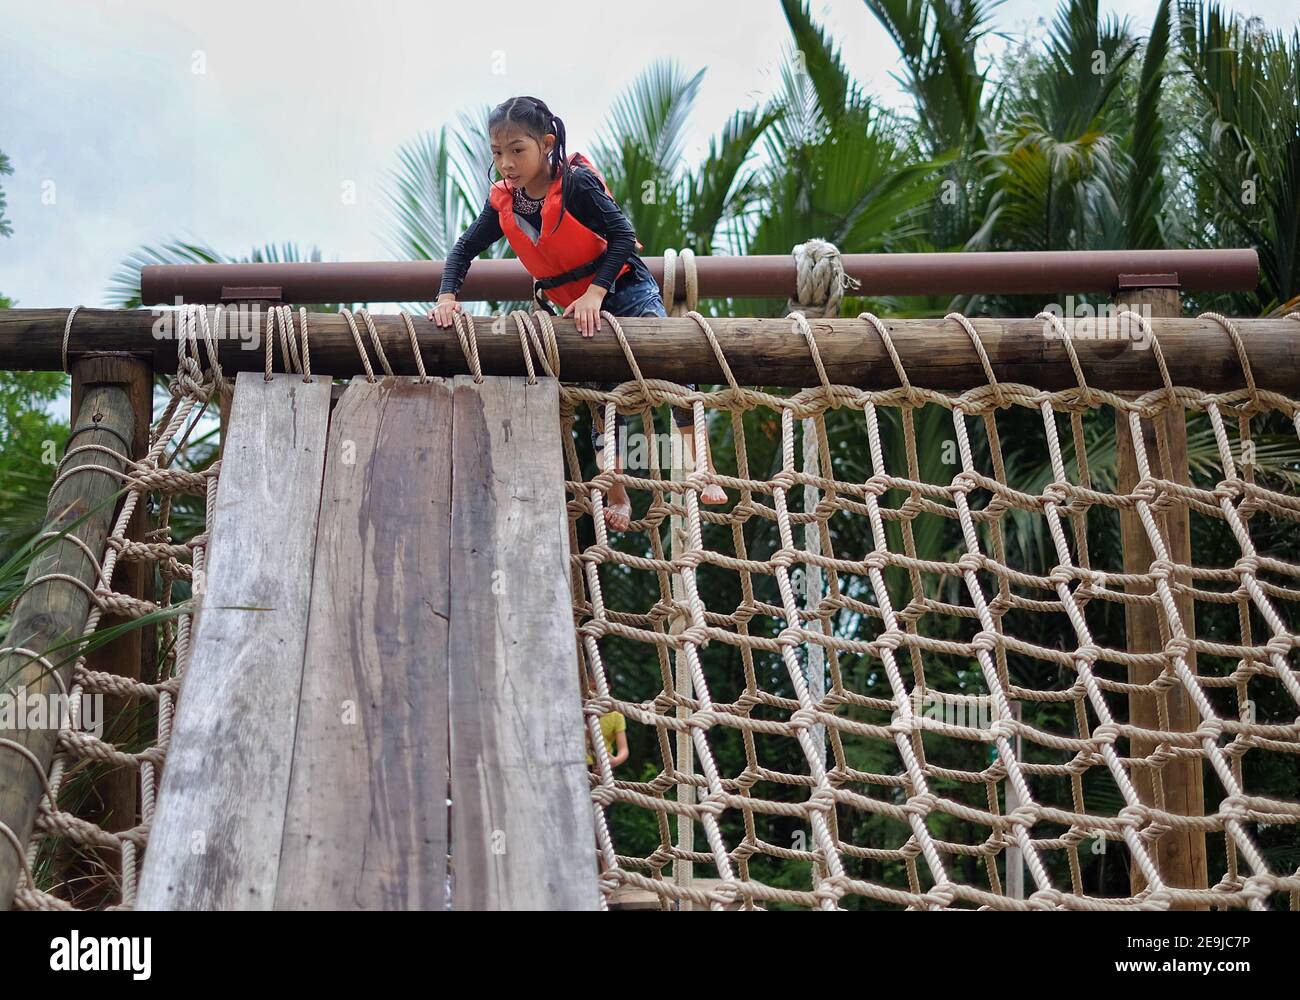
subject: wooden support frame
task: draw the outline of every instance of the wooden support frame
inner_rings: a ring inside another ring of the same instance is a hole
[[[107,448],[66,456],[59,471],[71,473],[53,493],[43,531],[68,531],[69,540],[54,541],[33,560],[26,578],[27,588],[15,605],[4,653],[0,654],[0,689],[9,692],[23,691],[26,697],[52,698],[69,688],[76,657],[69,647],[45,657],[52,645],[80,638],[91,609],[89,591],[96,583],[96,568],[86,550],[69,539],[76,538],[98,557],[113,526],[119,505],[109,501],[121,488],[126,465],[116,457],[131,449],[138,430],[138,398],[132,391],[147,370],[140,361],[127,358],[86,358],[73,363],[77,409],[66,452],[85,446]],[[58,728],[50,726],[0,730],[0,911],[9,908],[26,866],[25,855],[57,744]],[[34,583],[41,577],[60,573],[81,582],[84,587],[61,580]],[[68,527],[84,515],[89,515],[75,528]]]
[[[1134,769],[1133,776],[1141,802],[1184,816],[1204,816],[1203,774],[1200,759],[1180,759],[1167,762],[1159,776],[1146,769]],[[1176,407],[1163,411],[1155,420],[1142,420],[1144,447],[1154,474],[1184,485],[1190,484],[1185,408]],[[1163,879],[1176,888],[1207,889],[1208,885],[1206,842],[1204,831],[1174,829],[1163,835],[1153,848],[1154,861]],[[1149,695],[1130,696],[1129,721],[1146,729],[1195,730],[1200,722],[1195,706],[1181,685],[1176,684],[1164,695],[1168,718],[1162,723],[1157,697]],[[1162,634],[1160,611],[1150,606],[1125,604],[1127,647],[1131,653],[1163,650],[1167,636]],[[1120,519],[1125,574],[1147,573],[1156,556],[1136,509],[1121,510]],[[1177,501],[1157,517],[1171,561],[1188,566],[1192,563],[1189,508]],[[1176,317],[1182,312],[1177,288],[1147,288],[1121,292],[1116,304],[1138,310],[1149,307],[1152,317]],[[1130,493],[1136,488],[1139,478],[1128,414],[1116,412],[1117,492]],[[1195,639],[1195,614],[1193,597],[1181,593],[1174,598],[1187,638]],[[1159,668],[1135,665],[1128,669],[1130,683],[1151,684],[1163,673]],[[1153,742],[1135,740],[1130,749],[1132,756],[1148,756],[1157,748]],[[1147,885],[1136,864],[1130,864],[1131,891],[1136,894]],[[1196,674],[1196,651],[1190,648],[1185,656],[1189,669]],[[1128,592],[1152,593],[1152,587],[1133,587]],[[1208,909],[1203,905],[1186,904],[1174,909]],[[1167,445],[1167,454],[1158,444],[1162,436]],[[1158,456],[1168,467],[1157,468]]]
[[[148,453],[152,413],[153,373],[149,357],[107,356],[86,358],[71,366],[71,415],[75,421],[87,388],[120,377],[131,404],[134,421],[130,457],[137,461]],[[108,765],[109,771],[95,782],[95,796],[78,816],[109,831],[127,830],[137,824],[139,809],[139,769]],[[116,901],[122,861],[118,852],[95,848],[85,850],[93,860],[93,866],[78,858],[65,858],[62,865],[65,879],[82,885],[70,898],[79,908],[93,908]],[[131,630],[86,657],[86,668],[135,680],[150,679],[146,674],[156,656],[156,629],[144,627]],[[133,742],[147,706],[136,699],[107,695],[103,699],[104,740],[116,744]],[[146,561],[119,561],[115,566],[113,590],[138,599],[147,599],[154,566]],[[135,542],[143,542],[150,512],[142,496],[137,500],[125,536]],[[127,623],[128,619],[105,614],[98,624],[102,630]]]

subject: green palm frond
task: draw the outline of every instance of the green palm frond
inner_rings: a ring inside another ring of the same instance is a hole
[[[444,127],[437,136],[424,134],[403,145],[397,152],[398,168],[389,172],[384,194],[387,204],[387,231],[384,238],[385,247],[399,259],[432,260],[444,259],[466,224],[467,207],[464,190],[455,182]]]
[[[48,505],[48,492],[54,478],[54,469],[47,466],[38,466],[39,472],[28,471],[24,469],[8,468],[5,473],[3,486],[0,490],[0,554],[11,552],[20,545],[21,541],[39,530],[45,519]]]
[[[1001,137],[1008,145],[987,155],[994,164],[995,189],[985,221],[972,239],[972,244],[989,244],[1001,249],[1052,250],[1086,246],[1094,241],[1103,221],[1091,215],[1088,209],[1103,200],[1118,169],[1115,160],[1117,149],[1113,137],[1098,128],[1064,141],[1050,134],[1033,119],[1023,119]]]
[[[461,191],[469,211],[476,214],[485,203],[492,183],[496,178],[496,171],[492,155],[488,125],[491,109],[484,104],[475,113],[461,112],[457,115],[459,126],[453,133],[454,148],[451,153],[449,165],[454,181]]]
[[[491,182],[492,161],[486,121],[490,111],[485,105],[474,114],[460,113],[459,126],[450,137],[445,127],[436,134],[424,133],[398,148],[398,167],[387,172],[383,192],[386,203],[384,245],[397,259],[444,260],[463,232],[484,207]],[[501,240],[483,253],[488,258],[506,258],[514,255],[507,242]],[[427,301],[401,304],[407,311],[424,312],[431,306],[437,290],[432,288]]]
[[[1127,175],[1125,213],[1128,247],[1136,249],[1157,248],[1164,245],[1161,222],[1164,205],[1165,136],[1161,96],[1170,39],[1170,0],[1161,0],[1146,47],[1141,69],[1129,148],[1131,166]]]
[[[688,77],[673,60],[659,60],[649,66],[615,101],[607,122],[592,145],[592,156],[646,248],[684,245],[685,221],[683,153],[686,126],[704,76],[703,69]]]
[[[911,94],[916,106],[916,123],[930,157],[952,149],[978,149],[983,147],[983,109],[988,69],[980,70],[975,59],[978,45],[991,31],[992,14],[1003,0],[866,0],[866,5],[898,47],[904,70],[894,78]]]
[[[979,155],[990,175],[987,213],[967,244],[968,249],[1054,250],[1114,246],[1123,242],[1124,211],[1115,195],[1124,176],[1125,156],[1118,137],[1128,121],[1117,98],[1126,66],[1137,49],[1126,22],[1099,18],[1096,0],[1066,0],[1057,14],[1043,59],[1029,59],[1022,78],[1005,102],[1006,119],[987,151]]]
[[[810,236],[819,235],[836,243],[843,251],[856,253],[882,249],[917,232],[918,213],[932,195],[936,162],[919,159],[903,121],[866,103],[843,111],[833,131],[820,107],[808,100],[816,94],[806,76],[792,72],[788,65],[783,74],[787,92],[779,107],[784,115],[765,136],[766,154],[761,183],[766,194],[762,219],[748,248],[751,253],[784,253]]]
[[[701,70],[690,76],[686,76],[674,60],[658,60],[646,68],[613,103],[607,123],[592,145],[593,155],[613,188],[615,178],[621,178],[622,157],[629,148],[648,161],[648,168],[662,177],[674,177],[682,161],[686,127],[705,72]]]
[[[1127,21],[1099,17],[1098,0],[1064,0],[1054,21],[1047,43],[1045,71],[1034,75],[1020,111],[1040,121],[1048,132],[1061,140],[1095,129],[1099,118],[1110,108],[1111,100],[1122,79],[1124,68],[1138,49]]]
[[[833,123],[844,109],[861,105],[863,98],[861,89],[848,73],[838,51],[829,37],[810,17],[807,5],[801,0],[781,0],[783,10],[794,40],[796,65],[801,72],[807,75],[817,96],[817,103]]]
[[[711,138],[708,153],[698,170],[689,171],[684,182],[686,201],[684,245],[691,245],[698,253],[711,254],[715,233],[726,218],[744,211],[757,197],[758,189],[754,172],[742,172],[753,155],[756,143],[781,114],[774,106],[762,110],[738,111],[725,125],[720,135]]]
[[[1258,293],[1238,298],[1249,310],[1262,312],[1300,292],[1300,108],[1295,97],[1300,90],[1300,30],[1287,35],[1255,30],[1235,14],[1227,13],[1216,3],[1186,0],[1178,8],[1180,56],[1200,105],[1200,124],[1190,137],[1194,149],[1189,163],[1195,173],[1202,242],[1208,245],[1245,245],[1255,247],[1260,255],[1261,279]]]
[[[977,48],[992,32],[990,19],[1002,0],[867,0],[866,5],[897,45],[904,72],[893,76],[912,95],[915,107],[909,121],[920,153],[943,166],[923,220],[927,244],[903,249],[959,249],[969,244],[986,214],[991,191],[987,176],[990,163],[980,155],[989,147],[995,124],[1004,118],[1002,107],[1009,89],[989,86],[990,63],[981,68],[976,57]],[[948,302],[929,301],[924,308],[942,311]]]

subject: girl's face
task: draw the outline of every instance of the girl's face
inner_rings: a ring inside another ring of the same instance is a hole
[[[547,133],[541,145],[535,138],[516,126],[507,125],[492,136],[491,147],[495,167],[500,175],[516,188],[550,182],[549,158],[555,143],[556,135]]]

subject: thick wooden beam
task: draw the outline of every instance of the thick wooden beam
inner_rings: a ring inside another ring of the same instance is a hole
[[[708,320],[738,380],[744,384],[799,387],[821,384],[804,339],[785,318],[713,318]],[[985,373],[967,335],[955,321],[934,318],[884,321],[913,384],[923,388],[960,389],[986,385]],[[973,319],[999,381],[1059,390],[1077,385],[1064,347],[1042,320],[1026,319]],[[690,317],[630,317],[619,320],[645,376],[683,382],[723,383],[724,377],[703,332]],[[1229,336],[1211,319],[1156,318],[1153,323],[1175,383],[1218,392],[1245,387],[1240,365]],[[864,321],[853,318],[809,320],[831,381],[875,390],[898,386],[897,375],[879,335]],[[174,334],[155,340],[151,311],[81,309],[74,318],[69,347],[72,354],[109,349],[151,351],[156,372],[174,372],[177,358]],[[0,368],[58,370],[67,309],[16,309],[0,311]],[[1300,324],[1284,319],[1241,319],[1237,323],[1260,388],[1300,397]],[[1140,339],[1074,339],[1090,385],[1100,389],[1146,391],[1163,385],[1151,351],[1142,349]],[[593,339],[583,339],[570,319],[555,318],[564,381],[631,379],[630,369],[607,320]],[[347,377],[364,371],[350,330],[341,314],[309,314],[312,369]],[[515,326],[480,317],[472,319],[484,374],[521,375],[527,371]],[[469,371],[456,335],[420,315],[412,319],[428,374],[447,377]],[[226,372],[262,370],[266,314],[261,312],[243,340],[230,336],[217,341],[220,362]],[[398,375],[417,373],[407,328],[398,315],[373,315],[384,352]]]
[[[520,909],[547,910],[596,909],[599,905],[593,819],[587,779],[581,698],[575,665],[568,572],[564,471],[557,420],[559,387],[551,378],[528,387],[524,378],[489,378],[479,385],[466,376],[454,382],[449,668],[450,680],[451,805],[455,909]]]
[[[64,580],[52,580],[29,587],[16,602],[0,660],[0,692],[16,705],[39,703],[50,707],[69,686],[76,658],[73,647],[50,653],[51,668],[41,659],[52,646],[80,638],[91,608],[87,589]],[[9,909],[26,863],[14,844],[24,852],[32,831],[58,737],[58,719],[46,711],[44,723],[28,725],[26,718],[0,730],[0,793],[0,911]],[[32,561],[26,577],[27,585],[46,575],[63,574],[92,589],[96,580],[95,566],[82,547],[70,539],[78,539],[99,559],[120,504],[110,500],[123,487],[119,476],[93,468],[71,473],[53,493],[42,532],[68,531],[68,538],[54,541]],[[136,418],[130,387],[133,375],[120,366],[93,361],[81,371],[78,409],[65,454],[78,447],[98,445],[123,455],[135,436]],[[60,473],[94,466],[124,472],[125,464],[106,451],[92,450],[64,458]],[[83,522],[69,531],[69,525],[89,513]]]
[[[447,889],[447,674],[452,406],[450,385],[440,379],[417,385],[406,379],[385,379],[372,383],[360,375],[349,385],[332,413],[316,548],[304,672],[276,897],[276,909],[351,910],[424,910],[445,908]]]
[[[1203,772],[1199,759],[1179,759],[1167,763],[1157,775],[1147,768],[1136,769],[1132,777],[1144,804],[1157,805],[1156,783],[1161,785],[1164,810],[1183,816],[1204,816]],[[1200,889],[1208,888],[1205,832],[1174,829],[1162,836],[1153,849],[1160,876],[1172,887]],[[1153,475],[1185,485],[1190,485],[1185,410],[1176,407],[1157,416],[1169,451],[1162,455],[1155,421],[1141,420],[1144,448]],[[1166,692],[1167,726],[1161,718],[1155,695],[1130,696],[1130,723],[1152,730],[1195,731],[1200,718],[1186,690],[1177,684]],[[1125,604],[1127,647],[1131,653],[1162,650],[1167,639],[1160,610],[1154,606]],[[1156,556],[1136,508],[1120,511],[1125,574],[1147,574]],[[1177,500],[1156,517],[1170,559],[1181,565],[1192,565],[1189,508]],[[1117,490],[1130,494],[1140,481],[1128,414],[1116,413]],[[1122,294],[1116,304],[1132,308],[1149,307],[1154,317],[1175,316],[1181,311],[1178,289],[1142,289]],[[1174,596],[1178,614],[1188,639],[1196,638],[1194,600],[1189,594]],[[1163,669],[1137,665],[1128,669],[1130,683],[1150,684],[1159,678]],[[1148,756],[1157,749],[1154,742],[1133,740],[1132,756]],[[1138,866],[1130,865],[1131,890],[1136,894],[1147,884]],[[1188,651],[1185,661],[1193,674],[1197,671],[1195,649]],[[1127,591],[1150,595],[1152,586],[1128,586]],[[1177,904],[1174,909],[1208,909],[1203,905]],[[1193,582],[1185,577],[1180,582],[1189,585]]]
[[[313,561],[329,411],[330,385],[325,379],[305,384],[300,375],[281,374],[266,383],[260,373],[242,373],[238,378],[216,501],[208,564],[154,820],[142,872],[138,909],[270,910],[274,902],[304,662]]]

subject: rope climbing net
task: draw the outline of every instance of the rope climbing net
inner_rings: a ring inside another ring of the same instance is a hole
[[[1137,314],[1166,387],[1131,398],[1090,388],[1067,332],[1050,313],[1079,385],[1058,393],[998,382],[974,326],[960,313],[947,316],[982,360],[988,385],[950,394],[913,387],[881,319],[861,314],[893,357],[899,387],[877,393],[829,383],[804,312],[791,313],[792,333],[804,336],[822,384],[785,396],[739,386],[692,294],[685,311],[711,345],[728,384],[710,392],[643,378],[616,318],[608,316],[634,377],[612,392],[565,386],[562,399],[576,634],[588,678],[585,701],[602,888],[612,901],[627,888],[651,892],[661,905],[1054,909],[1290,906],[1300,903],[1295,841],[1300,803],[1270,794],[1300,753],[1300,679],[1294,666],[1299,566],[1260,549],[1295,532],[1300,510],[1294,475],[1265,481],[1256,468],[1266,434],[1300,434],[1300,404],[1257,387],[1233,322],[1210,313],[1236,346],[1246,388],[1218,395],[1172,385],[1154,330]],[[616,472],[614,447],[587,476],[572,427],[584,404],[609,428],[618,412],[640,417],[647,432],[661,404],[692,408],[697,456],[712,439],[714,461],[673,477],[659,447],[644,448],[644,467]],[[1160,868],[1159,849],[1179,837],[1208,841],[1206,889],[1174,884]],[[617,710],[658,757],[614,770],[599,720]],[[1202,445],[1197,483],[1179,481],[1171,463],[1168,414]],[[642,500],[640,514],[618,538],[604,526],[608,492],[619,481]],[[1121,515],[1132,516],[1151,557],[1128,569],[1114,543]],[[1124,614],[1156,615],[1160,639],[1147,650],[1125,647]],[[1189,508],[1196,566],[1172,558],[1169,532],[1180,505]],[[1127,490],[1103,466],[1119,447],[1132,449],[1138,475]],[[1189,808],[1169,778],[1191,767],[1206,801]],[[699,496],[713,482],[735,499],[710,510]],[[1189,725],[1170,723],[1176,701],[1188,706]],[[1122,879],[1103,880],[1108,846]]]
[[[899,386],[876,392],[830,382],[808,318],[834,314],[847,283],[826,245],[808,244],[789,321],[820,374],[820,384],[787,395],[738,384],[698,302],[687,250],[685,308],[716,356],[725,384],[695,388],[644,377],[616,316],[604,314],[633,376],[613,390],[561,383],[559,423],[565,455],[575,640],[592,761],[589,771],[599,884],[609,904],[638,889],[664,906],[1071,909],[1203,907],[1300,909],[1299,805],[1276,790],[1291,787],[1300,743],[1300,680],[1295,665],[1300,564],[1280,556],[1300,519],[1294,467],[1261,459],[1300,436],[1300,402],[1257,387],[1233,322],[1210,313],[1238,350],[1244,388],[1215,394],[1172,384],[1154,330],[1136,313],[1164,388],[1128,396],[1091,388],[1068,335],[1049,312],[1078,383],[1064,392],[998,382],[974,325],[957,312],[946,317],[982,363],[988,384],[958,393],[913,386],[882,319],[859,315],[892,357]],[[202,577],[221,461],[185,469],[187,443],[206,406],[233,386],[221,373],[205,307],[185,307],[171,396],[141,461],[113,452],[127,496],[99,562],[87,637],[106,615],[173,614],[158,626],[159,675],[136,682],[75,665],[72,707],[29,844],[0,829],[25,860],[15,904],[24,909],[131,908],[190,639],[189,586]],[[108,765],[135,775],[140,821],[109,831],[66,800],[71,776]],[[126,742],[83,733],[74,714],[82,691],[156,706],[156,721]],[[517,331],[530,380],[562,373],[551,316],[519,311],[500,318]],[[270,378],[277,331],[285,368],[312,379],[306,314],[279,305],[268,314],[266,372]],[[655,443],[656,410],[667,404],[692,411],[696,467]],[[1178,839],[1206,841],[1205,889],[1178,884],[1164,869],[1161,852]],[[114,566],[137,559],[157,568],[162,586],[154,602],[113,591]],[[648,445],[635,457],[612,438],[597,460],[584,433],[587,421],[609,428],[621,412]],[[376,380],[359,319],[383,373],[393,374],[368,312],[343,310],[369,379]],[[615,769],[601,731],[602,717],[620,711],[639,754]],[[630,529],[611,533],[603,514],[619,482],[634,498]],[[1192,477],[1177,475],[1170,421],[1197,447]],[[482,379],[472,324],[457,315],[455,328],[471,372]],[[1171,543],[1180,515],[1190,520],[1194,560],[1178,559]],[[1126,641],[1126,617],[1155,621],[1150,648]],[[152,512],[145,542],[130,541],[126,527],[140,502]],[[88,870],[107,892],[83,893],[56,873]],[[1128,450],[1135,472],[1126,486],[1116,472],[1116,452]],[[1125,517],[1143,548],[1121,551],[1118,540]],[[1179,775],[1191,770],[1202,794],[1189,804]],[[427,379],[410,317],[403,315],[422,382]],[[710,483],[727,490],[726,504],[700,503]],[[175,510],[184,502],[192,532],[179,538]]]

